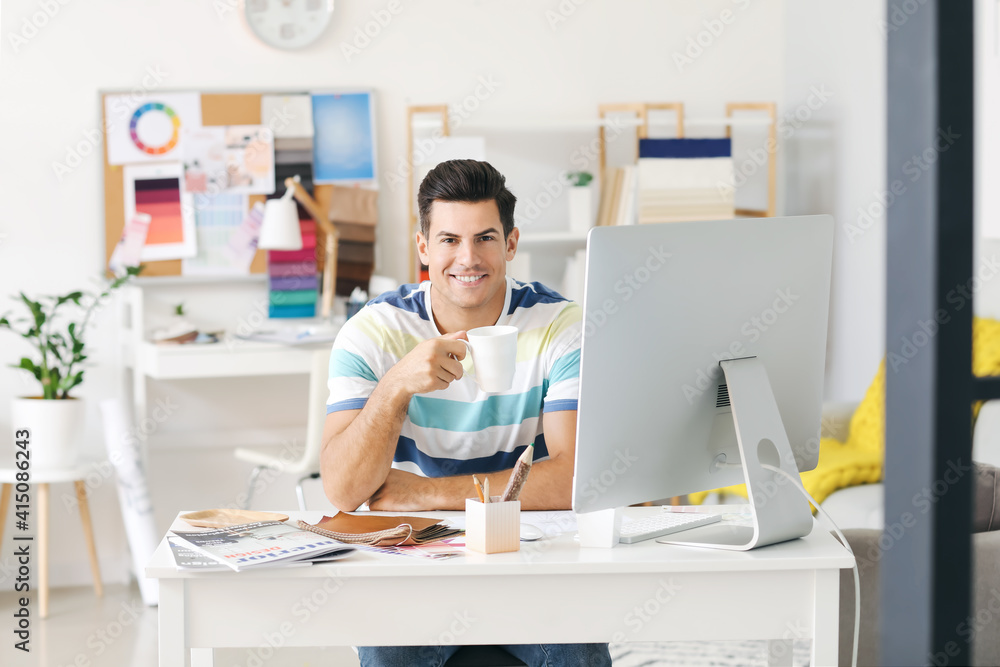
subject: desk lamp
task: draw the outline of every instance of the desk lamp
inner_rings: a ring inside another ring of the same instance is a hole
[[[336,278],[339,232],[315,200],[300,184],[300,176],[285,178],[286,193],[280,198],[266,201],[258,248],[277,250],[302,250],[302,241],[297,210],[293,198],[301,204],[325,234],[325,256],[322,285],[321,317],[329,319],[332,308]]]

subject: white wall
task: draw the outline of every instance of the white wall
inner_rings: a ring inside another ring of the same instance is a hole
[[[593,116],[599,102],[682,100],[692,115],[720,115],[726,100],[774,100],[783,105],[785,92],[783,6],[779,0],[673,0],[591,0],[578,6],[569,0],[444,0],[430,4],[401,0],[402,11],[348,63],[340,47],[389,3],[338,0],[334,24],[320,44],[300,53],[280,53],[258,43],[243,27],[237,12],[216,13],[228,0],[113,0],[69,1],[16,51],[9,37],[40,11],[40,0],[4,0],[0,15],[0,119],[4,159],[0,161],[0,299],[21,288],[36,294],[68,291],[86,284],[99,271],[103,253],[101,163],[93,153],[61,180],[51,166],[98,127],[98,89],[131,90],[151,69],[163,72],[163,88],[214,90],[302,89],[362,86],[377,90],[378,159],[382,169],[394,167],[405,153],[405,106],[420,103],[461,104],[486,79],[497,83],[472,115],[479,121],[533,113],[549,116]],[[284,428],[304,422],[304,383],[281,377],[273,380],[150,383],[153,396],[171,396],[181,406],[158,434],[168,443],[150,448],[152,483],[160,529],[176,511],[228,504],[242,490],[248,468],[233,461],[228,448],[183,448],[184,437],[194,429],[257,425]],[[113,319],[104,316],[91,336],[93,366],[79,395],[89,402],[84,451],[95,458],[104,451],[95,402],[119,391]],[[157,288],[157,311],[163,314],[173,301],[183,300],[194,319],[235,321],[248,313],[263,288],[229,287],[222,312],[216,292],[203,288]],[[387,187],[383,170],[377,270],[403,280],[407,274],[406,195]],[[105,578],[121,579],[127,555],[112,484],[98,484],[93,491],[93,508]],[[53,514],[53,584],[87,581],[75,518],[57,502]],[[681,72],[672,58],[710,24],[717,29],[722,10],[731,10],[732,21],[716,36],[701,37],[708,47]],[[0,433],[10,433],[9,398],[28,391],[15,371],[0,368]],[[570,167],[570,152],[582,139],[551,139],[552,175]],[[539,140],[498,136],[488,139],[488,151],[541,150]],[[290,508],[294,503],[289,482],[271,484],[259,505]],[[22,349],[20,342],[6,335],[0,343],[0,364],[14,362]],[[515,182],[515,194],[527,200],[541,192],[543,179]],[[852,343],[838,353],[838,363],[852,363],[851,355],[867,356],[868,346]],[[836,387],[843,394],[856,387],[850,372]],[[552,27],[546,13],[568,13]],[[846,80],[839,83],[844,106],[850,94]],[[871,192],[867,181],[855,199]]]
[[[872,379],[884,351],[885,289],[885,211],[877,199],[886,191],[885,142],[885,34],[880,25],[885,13],[885,0],[846,0],[834,3],[811,0],[790,0],[785,3],[785,113],[805,112],[816,89],[828,90],[829,100],[813,112],[809,124],[784,141],[786,214],[830,213],[836,221],[834,267],[827,360],[826,395],[828,400],[859,400]],[[870,219],[860,215],[871,207]]]
[[[976,38],[976,63],[975,70],[977,94],[975,111],[976,211],[977,242],[974,263],[975,270],[986,269],[982,275],[985,279],[974,285],[975,292],[974,299],[976,314],[1000,320],[1000,280],[997,281],[996,258],[1000,258],[1000,188],[995,187],[1000,171],[1000,129],[995,121],[1000,104],[1000,48],[996,27],[1000,18],[998,4],[987,0],[978,0],[975,6]]]

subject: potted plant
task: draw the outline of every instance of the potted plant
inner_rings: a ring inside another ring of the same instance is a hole
[[[593,178],[592,174],[584,171],[567,173],[567,178],[572,186],[568,192],[569,220],[570,231],[586,233],[594,224],[593,192],[590,184]]]
[[[84,381],[85,334],[95,310],[109,295],[141,272],[142,266],[126,268],[125,273],[109,282],[99,294],[77,291],[60,296],[43,296],[34,301],[21,292],[18,298],[28,311],[27,316],[11,320],[9,312],[0,318],[0,329],[7,329],[27,339],[34,349],[34,357],[22,357],[19,363],[10,366],[28,371],[41,384],[41,395],[13,398],[12,424],[15,429],[28,428],[31,434],[31,463],[34,470],[68,468],[75,466],[77,455],[76,438],[79,433],[83,416],[83,404],[69,394]],[[64,316],[69,303],[77,307],[77,317]]]

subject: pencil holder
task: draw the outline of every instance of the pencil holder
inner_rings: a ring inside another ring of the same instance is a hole
[[[491,496],[491,503],[484,503],[472,498],[466,500],[466,547],[483,554],[518,551],[520,547],[520,501],[500,502],[500,496]]]

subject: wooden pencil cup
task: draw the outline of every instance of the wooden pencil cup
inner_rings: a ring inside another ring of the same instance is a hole
[[[483,503],[473,497],[466,500],[466,546],[470,549],[485,554],[518,551],[520,547],[520,501],[500,502],[500,496],[491,496],[491,503]]]

